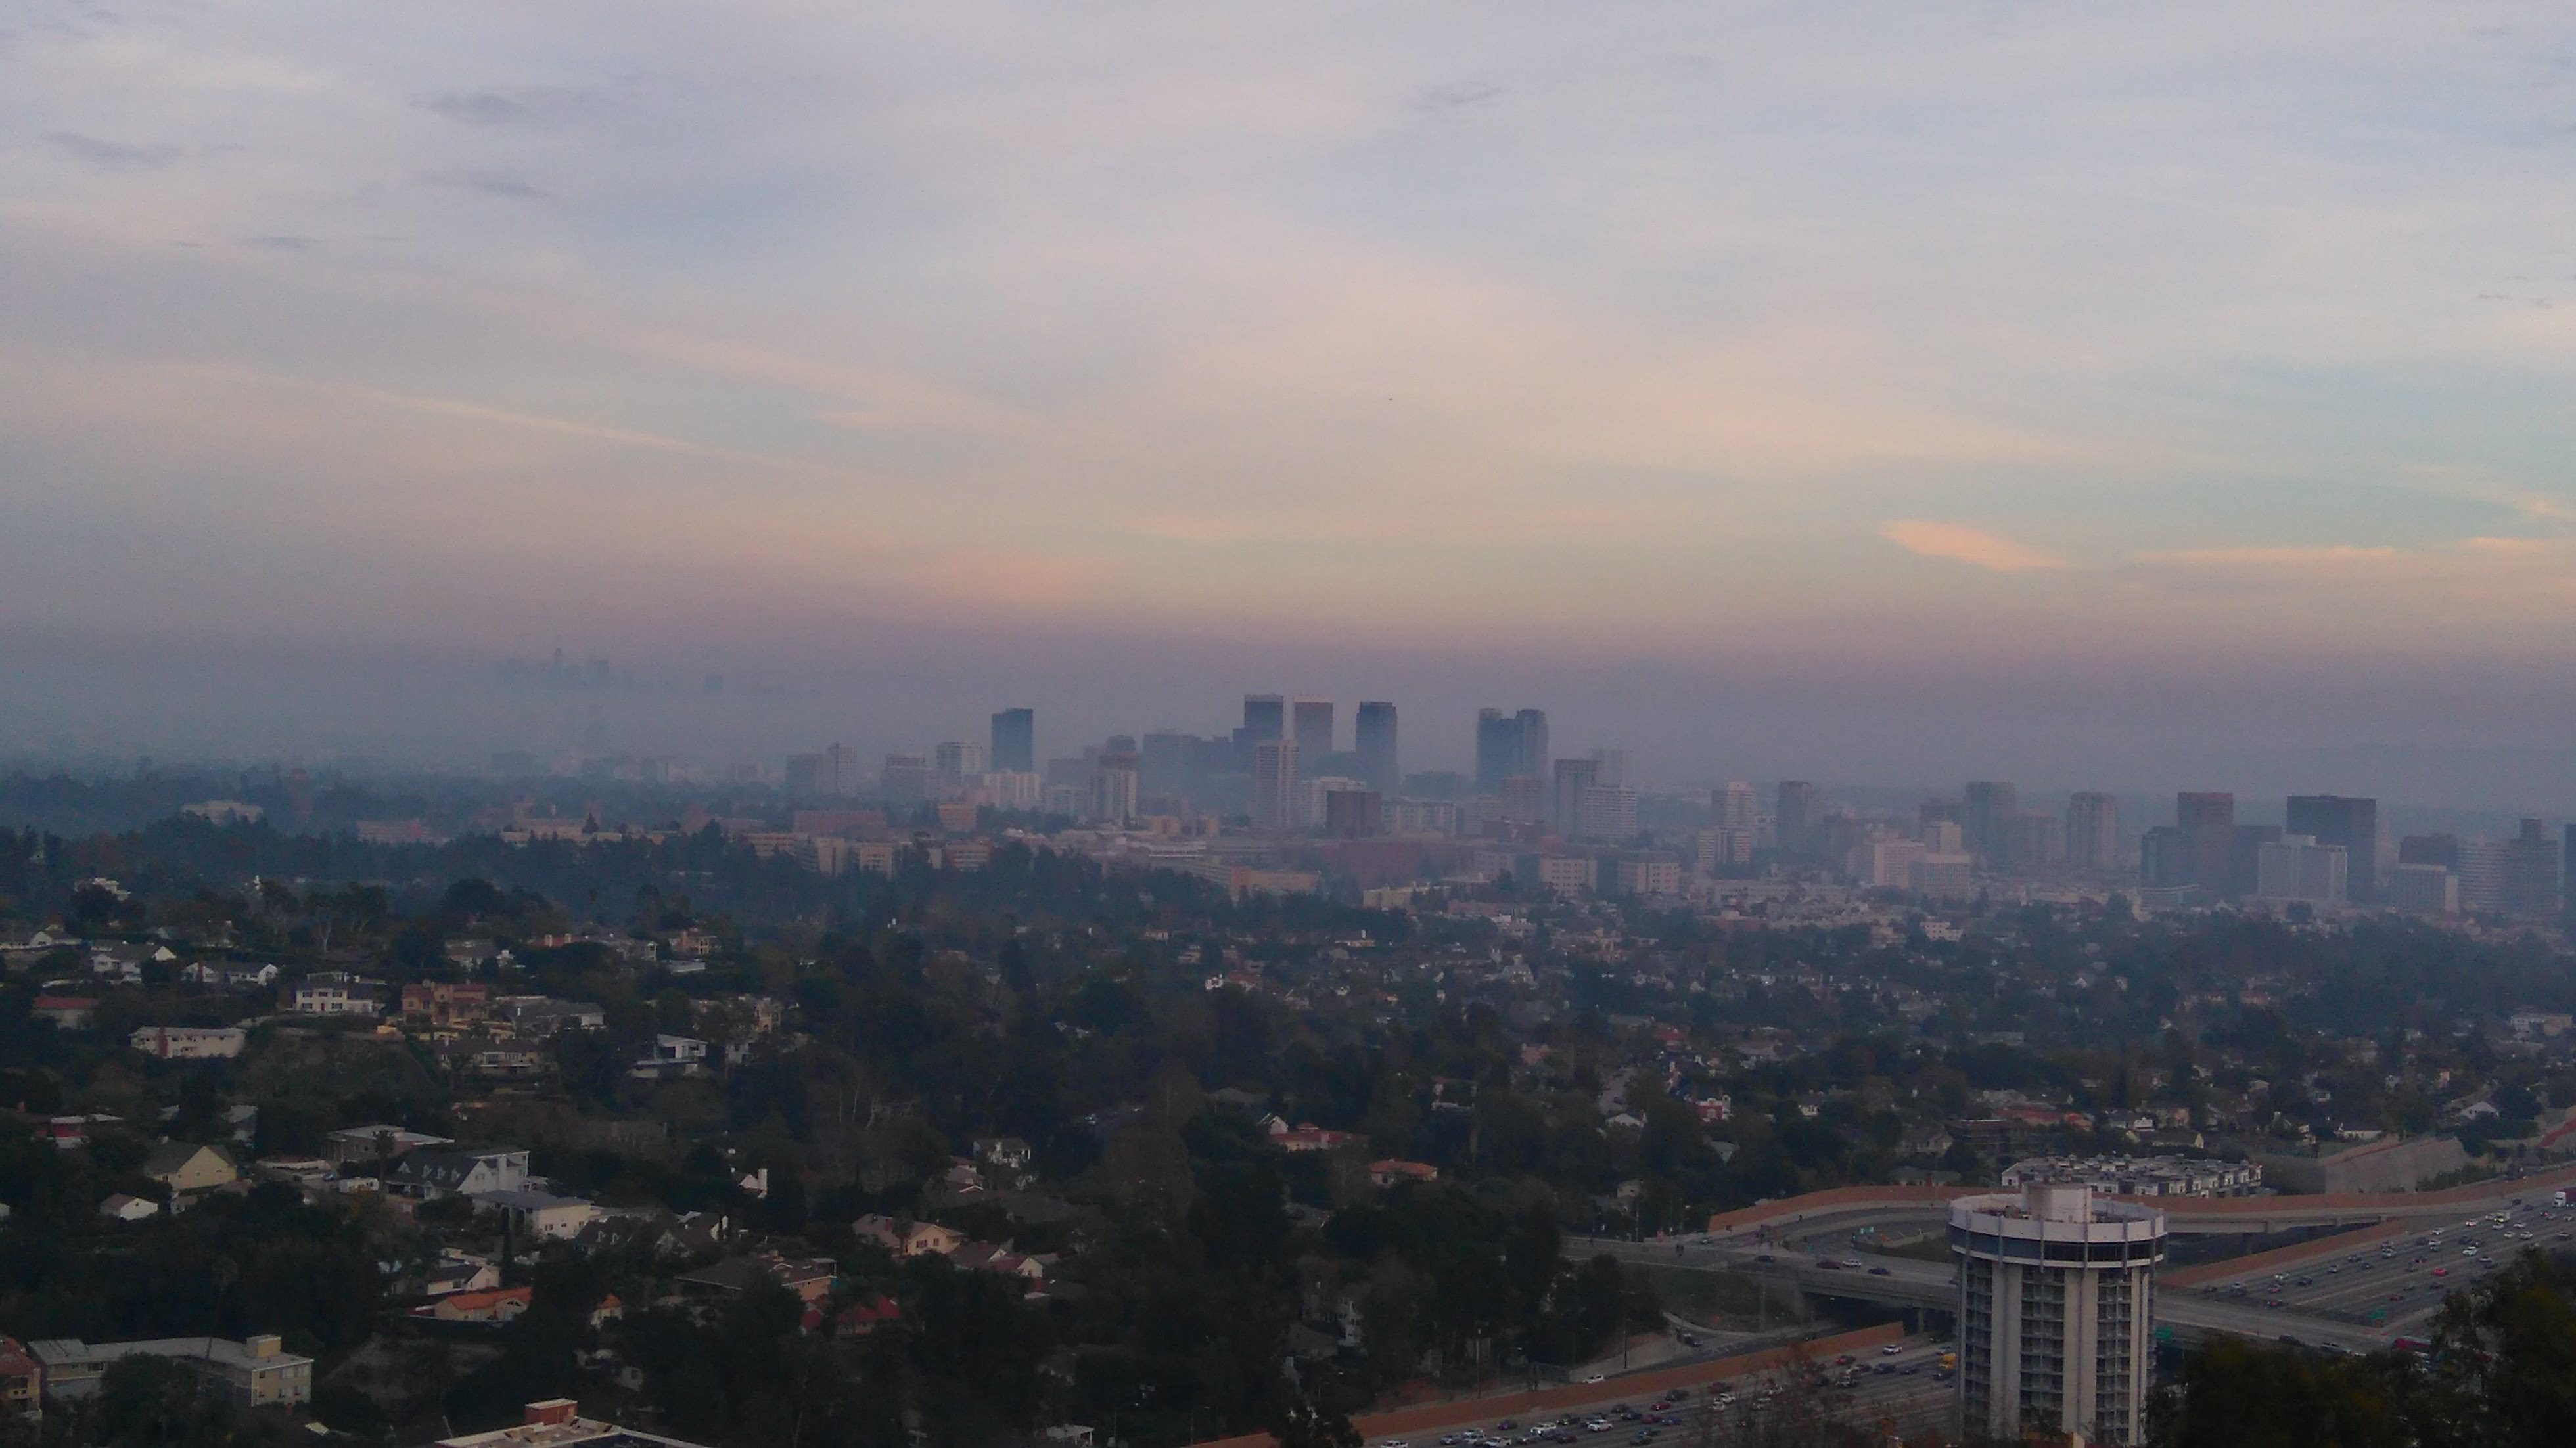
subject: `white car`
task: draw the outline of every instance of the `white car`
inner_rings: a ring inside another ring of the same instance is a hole
[[[1586,1376],[1581,1381],[1586,1385],[1597,1385],[1605,1382],[1607,1377],[1603,1374],[1595,1373]]]

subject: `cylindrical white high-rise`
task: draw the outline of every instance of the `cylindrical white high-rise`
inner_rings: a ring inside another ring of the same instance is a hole
[[[2016,1195],[1968,1196],[1950,1204],[1949,1239],[1958,1267],[1959,1405],[1961,1432],[2014,1438],[2029,1430],[2084,1433],[2091,1442],[2141,1443],[2143,1411],[2151,1363],[2154,1275],[2164,1251],[2166,1216],[2153,1208],[2096,1198],[2082,1185],[2032,1185]]]

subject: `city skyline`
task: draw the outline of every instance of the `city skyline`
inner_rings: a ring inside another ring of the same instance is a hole
[[[2576,702],[2569,262],[2543,243],[2569,221],[2554,65],[2572,24],[2553,8],[2498,3],[2470,15],[2362,6],[2333,27],[2211,4],[2136,16],[1759,13],[1676,6],[1470,24],[1470,11],[1304,13],[1294,22],[1128,10],[999,26],[969,10],[882,20],[780,9],[749,25],[674,9],[381,19],[143,6],[125,27],[66,11],[0,50],[14,145],[0,152],[0,656],[23,749],[60,730],[204,751],[301,730],[390,754],[411,749],[357,705],[280,682],[351,660],[427,671],[563,646],[699,672],[863,678],[954,695],[1064,694],[1025,661],[1130,697],[1176,699],[1165,674],[1267,656],[1340,698],[1384,697],[1428,660],[1438,696],[1587,698],[1650,758],[1681,755],[1650,715],[1763,694],[1731,732],[1894,774],[2000,770],[2053,737],[2088,740],[2084,778],[2197,720],[2216,748],[2561,749]],[[176,719],[151,691],[187,666],[207,717]],[[1911,748],[1850,722],[1914,700]]]

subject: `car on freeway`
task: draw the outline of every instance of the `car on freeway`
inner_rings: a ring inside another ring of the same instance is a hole
[[[1900,1355],[1903,1350],[1902,1344],[1891,1344],[1883,1345],[1880,1351],[1883,1356],[1893,1356]]]

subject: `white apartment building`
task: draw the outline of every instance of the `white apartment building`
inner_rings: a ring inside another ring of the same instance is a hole
[[[2162,1261],[2167,1224],[2160,1210],[2100,1199],[2085,1185],[2030,1185],[2017,1194],[1963,1197],[1950,1204],[1948,1238],[1958,1266],[1959,1372],[1957,1386],[1961,1432],[2015,1440],[2029,1432],[2084,1435],[2091,1442],[2134,1444],[2143,1442],[2145,1397],[2151,1372],[2155,1268]]]

